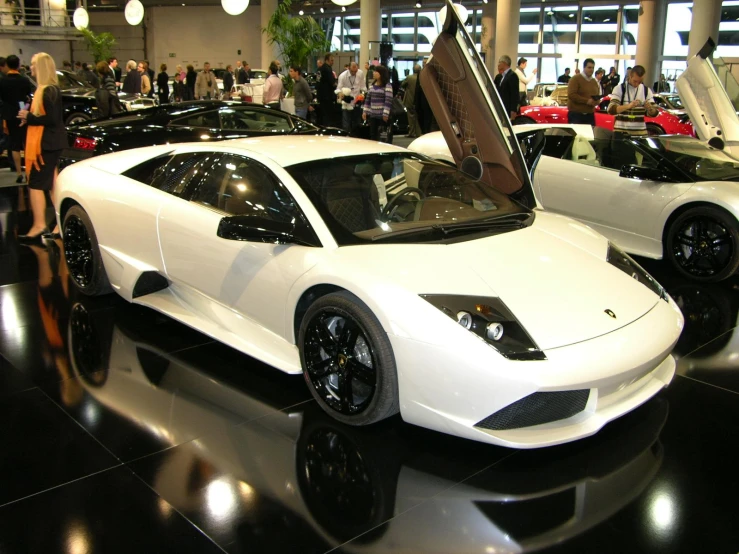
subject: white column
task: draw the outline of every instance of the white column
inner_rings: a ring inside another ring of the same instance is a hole
[[[635,65],[642,65],[646,71],[644,81],[649,87],[658,79],[660,71],[659,59],[664,45],[664,30],[666,22],[666,0],[642,0],[638,20],[638,38],[636,49]]]
[[[694,56],[703,46],[709,37],[713,38],[714,42],[718,45],[718,35],[722,2],[721,0],[699,0],[694,2],[692,10],[692,20],[689,38],[689,49],[688,58]]]
[[[498,0],[497,5],[496,30],[495,33],[495,49],[494,51],[496,59],[492,61],[493,67],[497,66],[497,59],[502,55],[507,54],[512,60],[512,68],[515,68],[518,55],[520,12],[520,0]]]
[[[360,40],[359,61],[360,67],[364,67],[364,63],[375,57],[379,57],[379,42],[381,39],[381,12],[379,0],[360,0]]]
[[[268,42],[268,35],[265,33],[261,33],[261,29],[266,27],[271,16],[277,10],[278,0],[261,0],[260,12],[261,22],[259,31],[261,36],[261,64],[259,67],[266,69],[272,61],[278,58],[279,50],[276,44],[270,45]],[[283,70],[286,75],[288,69],[285,67],[286,61],[282,59]],[[257,67],[254,63],[250,62],[252,68]],[[247,9],[246,15],[249,10]]]
[[[483,4],[481,24],[482,25],[481,42],[482,51],[485,55],[485,64],[492,76],[495,75],[497,60],[495,57],[495,41],[497,0],[490,0],[487,4]]]

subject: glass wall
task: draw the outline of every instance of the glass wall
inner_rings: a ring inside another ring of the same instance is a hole
[[[638,35],[638,18],[639,6],[636,0],[618,0],[598,2],[567,2],[563,0],[548,1],[540,4],[524,4],[520,11],[519,48],[517,53],[509,53],[513,59],[522,56],[529,58],[528,71],[538,68],[539,82],[555,82],[568,66],[572,75],[586,57],[595,59],[596,67],[603,67],[606,71],[615,64],[620,74],[625,75],[626,67],[634,65]],[[382,39],[393,43],[394,58],[405,66],[421,60],[429,54],[441,24],[437,12],[422,8],[401,13],[386,13],[382,19]],[[663,53],[661,69],[672,81],[684,70],[694,3],[677,0],[668,0]],[[739,58],[739,0],[723,1],[717,55],[726,58]],[[349,52],[358,50],[360,38],[360,17],[355,14],[335,17],[331,42],[333,48]],[[470,15],[465,25],[479,49],[482,30],[482,3],[475,4],[465,3]]]

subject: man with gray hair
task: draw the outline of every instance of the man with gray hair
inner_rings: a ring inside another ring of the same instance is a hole
[[[498,70],[499,74],[495,77],[494,82],[501,100],[511,120],[515,119],[518,110],[519,100],[519,78],[511,69],[511,58],[507,55],[501,55],[498,61]]]
[[[353,128],[360,124],[361,110],[356,109],[356,97],[361,94],[367,91],[365,83],[364,72],[358,66],[357,62],[351,62],[348,69],[343,72],[339,75],[337,86],[335,91],[341,103],[342,109],[342,128],[348,132],[351,132]]]

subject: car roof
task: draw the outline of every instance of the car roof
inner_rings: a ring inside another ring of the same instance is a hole
[[[185,148],[190,151],[208,151],[219,150],[223,147],[229,150],[243,150],[269,158],[282,167],[286,167],[311,161],[324,160],[328,163],[333,159],[339,157],[392,153],[409,152],[402,147],[368,140],[346,137],[311,135],[293,135],[289,136],[273,136],[236,139],[215,143],[188,143],[177,145],[178,150]]]

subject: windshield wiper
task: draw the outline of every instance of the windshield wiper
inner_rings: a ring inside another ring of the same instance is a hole
[[[455,223],[439,223],[427,226],[417,227],[385,233],[372,237],[372,241],[378,241],[408,235],[420,233],[432,233],[437,234],[442,238],[454,233],[472,230],[483,230],[487,229],[504,230],[520,229],[528,225],[535,215],[533,213],[518,213],[475,220]]]

